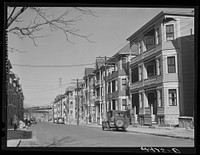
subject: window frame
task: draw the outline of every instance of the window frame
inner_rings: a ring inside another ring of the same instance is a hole
[[[169,73],[169,74],[172,73],[177,73],[177,67],[176,60],[176,56],[174,55],[172,56],[167,56],[167,73]],[[169,58],[174,58],[174,64],[169,64]],[[170,67],[171,67],[174,66],[174,72],[170,72],[172,71],[169,72],[169,66]]]
[[[178,105],[178,92],[176,88],[169,88],[168,91],[168,105],[171,107],[177,107]],[[177,102],[174,104],[170,104],[170,98],[171,100],[170,94],[170,90],[175,90],[176,94],[175,101]]]
[[[175,24],[171,23],[170,24],[166,24],[165,27],[165,37],[166,41],[170,41],[175,40]],[[172,30],[173,28],[173,32],[167,32],[167,27],[169,26],[173,26]],[[173,34],[173,39],[168,39],[168,35],[171,34]]]

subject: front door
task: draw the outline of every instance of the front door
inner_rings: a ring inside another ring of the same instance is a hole
[[[157,109],[157,104],[156,91],[152,91],[148,93],[148,98],[147,96],[148,100],[148,102],[150,109],[151,107],[151,112],[152,122],[158,122],[156,121]]]

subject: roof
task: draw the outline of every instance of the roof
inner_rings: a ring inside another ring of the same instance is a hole
[[[69,86],[66,88],[66,92],[71,91],[73,91],[75,89],[74,86]]]
[[[182,16],[194,16],[194,9],[190,8],[192,9],[171,9],[170,11],[168,10],[164,10],[162,11],[153,18],[148,22],[144,25],[138,30],[134,33],[128,38],[126,39],[129,41],[133,39],[139,35],[141,33],[150,27],[154,25],[153,24],[161,18],[165,16],[163,15],[167,15]]]
[[[123,47],[114,55],[109,59],[107,60],[108,62],[113,60],[114,58],[115,60],[118,56],[123,55],[129,55],[130,53],[130,43],[128,43]],[[136,52],[131,51],[132,56],[133,54],[137,54],[138,53],[134,53]]]
[[[84,76],[87,76],[94,71],[94,68],[85,68],[85,72]]]
[[[105,58],[96,58],[96,66],[98,69],[105,64]]]

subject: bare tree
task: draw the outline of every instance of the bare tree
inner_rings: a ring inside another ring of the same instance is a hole
[[[78,8],[80,7],[66,8],[66,10],[62,14],[56,17],[56,15],[54,14],[48,14],[48,9],[50,8],[32,7],[9,7],[7,21],[7,31],[8,33],[12,33],[16,35],[20,38],[28,37],[28,38],[32,39],[36,47],[37,45],[35,39],[46,37],[46,36],[50,34],[46,34],[42,33],[48,29],[51,31],[61,31],[63,32],[65,36],[67,41],[72,43],[70,39],[69,38],[70,35],[80,37],[86,39],[90,42],[93,42],[88,38],[92,35],[91,34],[87,35],[84,35],[80,33],[78,28],[75,28],[75,24],[82,19],[82,15],[89,15],[96,16],[94,12],[91,10],[87,8]],[[33,17],[34,18],[30,19],[29,24],[23,18],[27,10],[32,11]],[[70,13],[73,9],[74,12],[74,10],[79,14],[74,17],[69,17]]]

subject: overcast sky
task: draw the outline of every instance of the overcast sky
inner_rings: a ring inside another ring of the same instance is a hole
[[[34,45],[32,40],[26,38],[22,40],[16,36],[11,34],[8,35],[8,47],[17,49],[27,52],[22,53],[9,51],[9,58],[13,67],[12,71],[20,78],[20,80],[25,98],[24,103],[29,106],[49,105],[53,101],[57,94],[65,91],[67,84],[71,83],[71,79],[83,78],[84,68],[89,67],[94,67],[94,65],[70,67],[54,67],[49,68],[37,67],[29,67],[17,66],[13,64],[32,65],[73,65],[94,63],[97,56],[111,56],[114,54],[127,43],[126,39],[146,23],[163,10],[162,8],[110,8],[97,7],[99,8],[89,8],[94,11],[96,16],[88,15],[83,15],[82,20],[77,23],[76,27],[79,28],[81,34],[92,34],[89,38],[95,43],[92,43],[83,38],[73,37],[68,38],[75,44],[67,42],[65,36],[62,32],[57,32],[49,33],[49,36],[36,40],[38,47]],[[49,12],[55,14],[66,10],[66,8],[49,8]],[[27,10],[23,13],[22,17],[26,19],[31,19],[33,13],[29,10]],[[62,90],[59,86],[59,78],[62,78]]]

